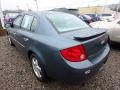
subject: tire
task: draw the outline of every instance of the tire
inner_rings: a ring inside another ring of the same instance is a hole
[[[32,54],[31,53],[30,59],[33,72],[37,79],[42,82],[46,82],[47,80],[47,75],[45,70],[42,64],[41,62],[40,64],[40,59],[36,56],[38,55]]]
[[[8,41],[11,46],[15,46],[14,45],[10,37],[8,35]]]

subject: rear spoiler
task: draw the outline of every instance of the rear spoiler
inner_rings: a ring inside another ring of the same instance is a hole
[[[87,37],[82,37],[84,38],[80,37],[74,37],[75,40],[84,41],[97,37],[102,35],[106,33],[107,32],[104,32],[93,36]]]

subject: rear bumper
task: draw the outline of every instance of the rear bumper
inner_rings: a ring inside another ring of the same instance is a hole
[[[108,58],[110,51],[109,45],[106,45],[105,49],[102,53],[102,54],[95,58],[95,62],[90,64],[87,63],[87,66],[86,63],[83,62],[83,65],[78,63],[77,65],[77,63],[67,62],[67,64],[65,64],[61,65],[61,68],[60,66],[60,62],[58,66],[54,66],[54,68],[52,68],[53,73],[51,77],[56,78],[54,79],[58,79],[62,81],[74,81],[74,80],[76,81],[84,79],[89,76],[93,75],[93,73],[97,72],[106,62]],[[90,60],[85,60],[88,61]]]
[[[100,70],[100,69],[106,62],[108,58],[108,56],[105,57],[105,58],[100,61],[102,62],[97,63],[90,67],[79,70],[78,69],[74,70],[76,69],[72,69],[68,70],[73,72],[71,72],[66,74],[65,76],[63,75],[64,78],[62,79],[65,81],[69,80],[74,81],[74,80],[77,81],[85,79],[92,75]]]

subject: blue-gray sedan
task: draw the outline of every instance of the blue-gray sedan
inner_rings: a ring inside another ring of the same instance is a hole
[[[109,53],[110,49],[107,40],[108,42],[108,35],[105,30],[101,29],[102,30],[94,29],[92,28],[85,23],[77,17],[71,14],[64,13],[60,12],[50,11],[45,11],[43,12],[26,12],[19,15],[18,15],[14,21],[7,30],[8,32],[8,37],[10,45],[15,46],[25,55],[27,55],[31,62],[31,65],[33,69],[33,71],[35,75],[40,81],[44,81],[49,77],[50,77],[54,79],[65,80],[80,80],[97,71],[104,65],[108,58]]]

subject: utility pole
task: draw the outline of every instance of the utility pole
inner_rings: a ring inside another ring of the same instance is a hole
[[[38,0],[34,0],[36,4],[36,8],[38,12]]]
[[[29,12],[29,4],[26,4],[27,9]]]
[[[0,1],[0,18],[1,24],[3,29],[5,29],[4,22],[4,18],[2,10],[1,1],[1,0]]]

